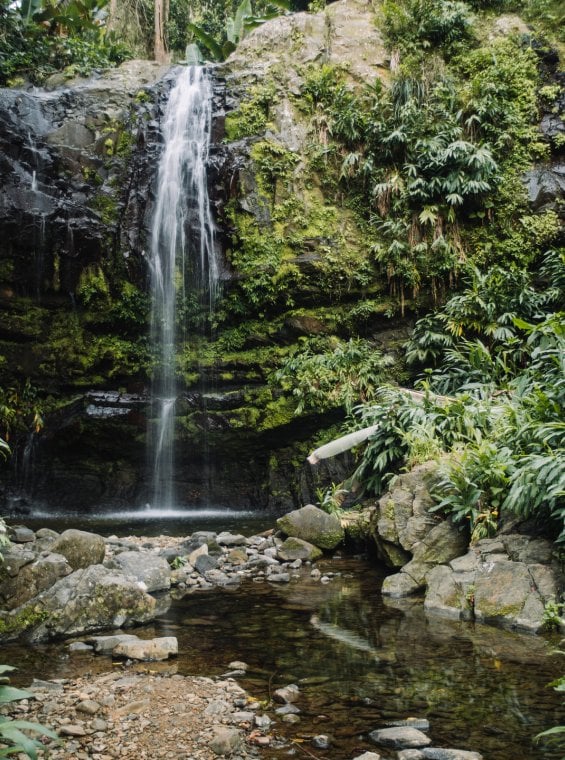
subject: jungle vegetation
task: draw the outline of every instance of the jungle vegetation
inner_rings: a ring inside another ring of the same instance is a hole
[[[272,386],[294,398],[298,412],[343,408],[349,415],[348,428],[379,423],[379,429],[360,453],[355,479],[366,494],[379,495],[394,474],[425,459],[438,458],[442,469],[436,492],[438,509],[468,524],[474,538],[491,534],[505,513],[541,520],[558,538],[565,540],[565,333],[564,320],[565,266],[559,209],[532,212],[522,177],[534,164],[548,162],[563,150],[563,139],[543,137],[538,127],[542,113],[559,112],[563,88],[550,65],[548,51],[563,48],[563,9],[558,0],[384,0],[375,9],[390,55],[390,83],[372,82],[354,89],[338,68],[316,64],[307,72],[300,99],[319,137],[310,163],[316,166],[324,192],[342,199],[362,226],[371,261],[351,262],[357,285],[369,290],[376,280],[388,283],[392,314],[415,316],[415,328],[400,359],[380,354],[370,338],[370,308],[368,337],[304,339],[295,349],[286,352],[271,373]],[[202,57],[224,58],[248,30],[276,12],[286,12],[281,3],[187,0],[26,0],[19,4],[0,0],[0,84],[40,83],[57,70],[70,77],[110,66],[136,54],[183,58],[187,45],[199,43]],[[275,304],[289,305],[296,271],[287,265],[286,279],[264,274],[243,280],[242,293],[220,308],[218,319],[263,318]],[[263,188],[276,196],[277,184],[291,175],[294,158],[264,139],[253,146]],[[273,242],[257,235],[229,210],[240,241],[232,262],[253,272],[254,256],[276,256]],[[234,138],[249,137],[265,128],[270,94],[266,89],[246,115],[242,109]],[[483,31],[497,14],[517,12],[531,25],[531,32],[491,38]],[[395,380],[424,390],[422,402],[383,384],[394,364]],[[5,434],[19,425],[7,391],[0,410]],[[241,326],[221,338],[243,345],[247,336]],[[25,399],[23,418],[34,421],[33,399]],[[326,208],[320,226],[331,224],[331,210]],[[358,315],[369,300],[351,307]],[[288,198],[283,214],[295,213]],[[327,278],[337,278],[339,260]],[[129,33],[118,34],[128,17]]]

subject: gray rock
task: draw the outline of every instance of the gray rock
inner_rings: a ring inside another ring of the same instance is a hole
[[[398,760],[423,760],[424,756],[422,751],[415,749],[409,749],[398,752],[397,756]]]
[[[222,546],[226,546],[228,547],[245,545],[247,541],[246,537],[240,534],[232,534],[227,532],[223,532],[218,534],[216,538],[216,543]]]
[[[23,604],[33,598],[38,594],[54,585],[60,579],[72,573],[72,568],[63,555],[59,554],[50,554],[45,557],[39,557],[34,561],[23,566],[15,576],[9,577],[0,584],[0,601],[4,609],[11,610]]]
[[[282,561],[300,561],[307,560],[314,561],[318,559],[322,556],[322,551],[317,547],[310,543],[299,538],[289,537],[278,547],[277,554]]]
[[[331,740],[329,736],[324,734],[313,736],[312,740],[312,744],[315,748],[324,750],[330,748],[332,744]]]
[[[299,687],[295,684],[290,684],[286,686],[278,689],[273,692],[273,698],[277,701],[283,703],[295,703],[300,696],[300,692]]]
[[[200,556],[196,557],[195,561],[191,563],[194,567],[201,575],[205,575],[208,571],[218,569],[218,564],[217,560],[207,554],[201,554]]]
[[[444,520],[432,528],[421,541],[413,549],[413,561],[430,565],[434,565],[446,563],[467,552],[468,542],[466,534],[449,520]]]
[[[403,720],[399,720],[387,721],[386,727],[412,727],[424,732],[430,730],[430,724],[428,720],[420,718],[409,717],[409,718]]]
[[[240,751],[243,746],[243,741],[241,733],[239,730],[222,726],[214,727],[214,732],[209,746],[216,755],[224,756],[228,756],[235,752]]]
[[[88,642],[92,644],[96,653],[101,654],[111,654],[113,650],[117,645],[126,641],[135,640],[139,638],[132,634],[118,634],[114,635],[98,636],[89,637]]]
[[[422,750],[422,756],[427,760],[483,760],[483,756],[478,752],[455,749],[435,748],[430,747]]]
[[[81,712],[90,715],[95,715],[101,708],[101,704],[93,700],[88,699],[82,701],[76,705],[77,712]]]
[[[278,573],[270,573],[267,577],[267,581],[274,583],[286,583],[290,582],[290,573]]]
[[[307,505],[303,508],[288,513],[277,520],[277,527],[289,537],[299,538],[312,544],[322,549],[334,549],[344,539],[344,531],[339,520],[335,515],[331,515],[312,505]]]
[[[444,565],[438,565],[429,572],[426,578],[427,587],[424,605],[425,610],[447,618],[459,619],[467,614],[469,617],[472,613],[472,604],[461,584],[457,582],[457,577],[452,568]]]
[[[171,570],[169,564],[166,559],[155,554],[142,552],[138,553],[129,551],[120,554],[114,558],[113,565],[127,576],[135,578],[136,581],[144,583],[148,592],[169,589],[171,584]]]
[[[262,714],[264,715],[255,715],[254,720],[255,726],[260,729],[267,730],[270,728],[272,722],[271,719],[268,715]]]
[[[394,749],[409,749],[413,748],[418,749],[430,745],[431,741],[425,734],[417,729],[409,727],[395,727],[375,730],[369,733],[369,737],[376,745]]]
[[[63,555],[67,560],[72,569],[76,570],[99,564],[103,562],[105,554],[105,543],[103,538],[99,535],[79,530],[71,529],[63,532],[51,545],[51,552]]]
[[[94,651],[94,647],[90,645],[83,642],[72,642],[68,647],[68,651],[72,653],[89,652]]]
[[[372,752],[365,752],[362,754],[357,756],[352,760],[380,760],[381,756],[379,754]]]
[[[22,526],[13,526],[8,531],[9,537],[12,542],[17,544],[32,543],[35,539],[35,535],[34,531],[26,527]]]
[[[160,612],[156,600],[140,588],[137,584],[99,565],[94,565],[85,569],[77,570],[59,581],[38,596],[9,613],[0,613],[1,630],[0,641],[12,641],[18,638],[30,642],[37,642],[60,637],[77,635],[102,629],[115,629],[121,626],[147,622]]]
[[[298,714],[302,711],[295,705],[290,703],[287,703],[282,706],[275,709],[275,714],[280,715]]]
[[[147,661],[158,661],[167,659],[178,654],[178,640],[174,637],[161,637],[148,640],[137,639],[133,640],[123,641],[115,646],[112,652],[112,656],[123,657],[136,660]]]
[[[382,594],[390,597],[398,598],[413,595],[422,589],[422,584],[417,583],[409,574],[401,572],[388,576],[384,579],[382,586]]]
[[[518,561],[528,564],[550,564],[552,560],[554,551],[554,547],[553,543],[546,539],[540,538],[534,538],[526,535],[514,534],[502,536],[502,541],[505,550],[511,560]]]
[[[79,737],[86,736],[87,732],[84,725],[78,724],[68,724],[61,726],[58,733],[62,736],[75,737]]]

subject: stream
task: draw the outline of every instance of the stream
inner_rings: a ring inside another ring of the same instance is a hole
[[[480,751],[486,760],[537,760],[561,757],[561,752],[534,743],[536,733],[563,721],[562,698],[547,685],[561,673],[564,665],[553,652],[556,643],[542,636],[525,635],[477,624],[426,616],[420,601],[384,599],[379,593],[384,571],[364,558],[338,556],[316,564],[332,579],[326,585],[312,579],[307,568],[287,586],[249,580],[238,587],[196,592],[174,600],[166,615],[135,632],[142,637],[177,636],[180,657],[172,663],[150,663],[149,669],[192,675],[222,676],[232,660],[243,660],[250,668],[238,681],[254,697],[267,700],[274,689],[294,682],[300,686],[301,723],[290,726],[278,720],[273,728],[278,735],[300,740],[319,758],[347,760],[369,749],[366,734],[390,721],[411,716],[430,720],[433,745]],[[103,672],[115,667],[109,658],[80,653],[69,654],[62,643],[31,647],[5,646],[2,660],[19,666],[15,683],[29,684],[32,678],[70,678],[90,672]],[[333,743],[329,750],[312,749],[310,739],[317,734],[329,734]],[[264,758],[289,757],[289,745],[262,751]],[[197,526],[220,529],[216,519],[202,517]],[[240,514],[238,528],[242,528],[246,518]]]

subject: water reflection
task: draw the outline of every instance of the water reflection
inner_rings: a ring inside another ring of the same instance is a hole
[[[179,640],[180,655],[175,667],[182,674],[221,675],[231,660],[245,660],[250,670],[241,683],[254,696],[264,700],[278,687],[294,681],[300,685],[302,720],[296,727],[277,722],[276,732],[305,737],[318,733],[332,734],[334,743],[330,751],[315,750],[316,757],[346,760],[370,748],[365,734],[389,720],[411,716],[429,718],[434,745],[478,750],[489,760],[536,760],[560,757],[559,752],[533,745],[532,738],[539,730],[562,721],[560,699],[546,684],[560,672],[561,662],[550,654],[552,646],[541,637],[526,636],[492,628],[425,616],[421,603],[381,600],[379,573],[365,563],[340,560],[325,568],[342,574],[326,586],[312,580],[307,574],[285,587],[250,582],[240,589],[204,592],[177,600],[166,615],[142,631],[142,636],[175,635]],[[50,654],[52,670],[41,669],[43,677],[67,675],[80,661],[61,661],[61,648],[50,648],[59,659]],[[109,661],[82,655],[81,667],[110,667]],[[288,750],[265,750],[264,758],[288,757]]]

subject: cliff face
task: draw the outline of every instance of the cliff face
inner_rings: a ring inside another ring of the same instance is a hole
[[[309,449],[336,433],[339,411],[295,414],[296,399],[273,381],[273,372],[300,348],[330,353],[340,341],[361,336],[396,361],[410,325],[410,307],[402,317],[397,300],[392,297],[368,230],[366,200],[344,191],[341,174],[344,157],[318,97],[326,75],[337,74],[353,90],[388,82],[391,67],[370,5],[360,0],[338,0],[321,13],[281,16],[252,31],[228,60],[215,69],[214,136],[208,179],[223,259],[223,289],[212,321],[186,301],[186,336],[178,347],[177,368],[183,391],[177,406],[178,492],[185,503],[267,507],[280,511],[314,498],[315,485],[343,479],[341,464],[313,474],[302,466]],[[146,61],[131,61],[114,70],[84,81],[52,81],[47,90],[0,90],[0,304],[0,385],[28,398],[23,417],[39,406],[47,424],[32,440],[19,430],[10,489],[25,487],[29,499],[69,507],[144,503],[149,479],[145,449],[151,367],[147,254],[163,109],[176,72]],[[24,390],[27,378],[35,391]]]

